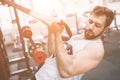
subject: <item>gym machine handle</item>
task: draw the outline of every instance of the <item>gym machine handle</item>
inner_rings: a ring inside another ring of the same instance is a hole
[[[8,5],[13,7],[31,16],[39,20],[43,23],[48,27],[52,24],[51,23],[55,22],[59,22],[62,21],[58,19],[54,17],[53,17],[43,14],[38,13],[34,11],[24,7],[14,2],[9,0],[0,0],[1,3],[1,1],[5,4],[9,4]],[[64,22],[66,25],[65,27],[67,34],[68,32],[69,38],[72,36],[72,33],[70,29],[66,23]]]

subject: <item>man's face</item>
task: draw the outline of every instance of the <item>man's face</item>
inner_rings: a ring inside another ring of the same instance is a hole
[[[102,36],[100,35],[104,32],[105,28],[106,17],[104,16],[97,16],[93,14],[92,14],[88,20],[87,23],[85,30],[85,38],[88,39],[92,39]]]

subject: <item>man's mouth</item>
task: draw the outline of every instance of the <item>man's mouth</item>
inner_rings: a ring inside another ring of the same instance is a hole
[[[86,35],[93,36],[93,34],[92,30],[86,30]]]
[[[92,30],[90,29],[86,30],[85,31],[85,38],[88,39],[92,39],[94,36],[94,34]]]

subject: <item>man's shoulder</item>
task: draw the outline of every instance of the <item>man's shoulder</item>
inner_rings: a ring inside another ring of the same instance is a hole
[[[80,40],[84,39],[84,35],[80,34],[75,34],[77,35],[74,35],[70,38],[73,40]]]
[[[98,41],[90,41],[86,46],[88,49],[93,50],[91,49],[96,50],[103,50],[104,49],[103,44],[104,43],[100,40],[96,40]]]
[[[97,58],[99,58],[103,57],[104,53],[104,47],[102,42],[96,43],[98,42],[92,42],[86,45],[86,49],[89,53],[90,52],[91,55],[93,55]]]

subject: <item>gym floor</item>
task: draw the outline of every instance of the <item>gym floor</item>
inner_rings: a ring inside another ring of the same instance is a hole
[[[109,36],[107,36],[103,39],[104,43],[105,50],[105,54],[103,59],[98,66],[94,69],[88,72],[83,76],[82,80],[120,80],[120,37],[117,37],[120,35],[120,31],[118,31],[115,29],[116,30],[111,30],[111,33],[110,31]],[[28,73],[20,73],[22,74],[18,74],[10,77],[10,80],[31,80],[31,76],[32,77],[35,75]]]

